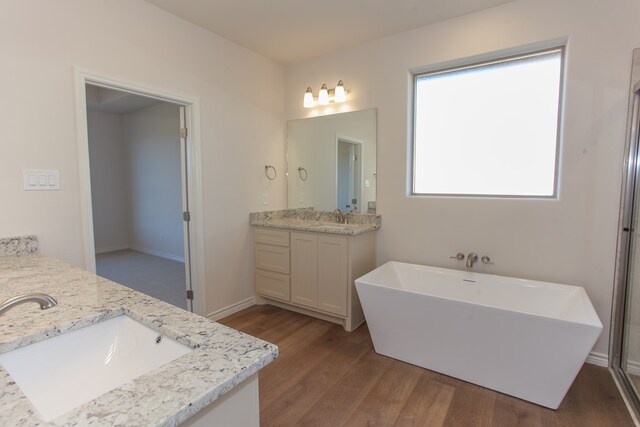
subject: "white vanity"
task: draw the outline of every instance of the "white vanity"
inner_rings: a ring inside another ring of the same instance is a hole
[[[381,218],[376,213],[376,168],[377,110],[371,109],[358,111],[292,120],[287,123],[287,155],[286,159],[287,205],[288,209],[250,214],[250,223],[253,227],[255,289],[258,304],[270,304],[341,324],[350,332],[364,322],[363,312],[354,285],[354,280],[376,268],[376,231],[381,225]],[[276,180],[276,175],[268,175],[265,180]],[[354,213],[345,214],[337,209]]]
[[[266,303],[341,324],[348,331],[352,331],[365,321],[354,283],[355,279],[374,269],[376,265],[376,231],[380,226],[380,217],[375,215],[351,215],[351,224],[329,222],[336,214],[301,210],[287,210],[274,213],[263,213],[253,214],[251,223],[254,228],[254,257],[256,293],[260,303]]]

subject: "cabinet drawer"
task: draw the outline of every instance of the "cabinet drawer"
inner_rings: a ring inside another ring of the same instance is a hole
[[[287,275],[256,269],[255,272],[255,284],[257,293],[265,296],[285,301],[290,301],[290,277]]]
[[[289,249],[283,247],[263,244],[255,243],[255,267],[258,268],[272,271],[284,274],[290,274],[290,258]]]
[[[289,247],[290,244],[289,239],[289,232],[280,230],[260,228],[254,228],[254,238],[256,243],[260,243],[264,244],[280,246],[285,247]]]

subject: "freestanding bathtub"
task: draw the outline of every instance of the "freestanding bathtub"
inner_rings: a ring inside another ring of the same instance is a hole
[[[602,325],[584,289],[579,287],[395,262],[388,262],[355,281],[376,352],[400,360],[551,408],[557,409],[602,330]]]

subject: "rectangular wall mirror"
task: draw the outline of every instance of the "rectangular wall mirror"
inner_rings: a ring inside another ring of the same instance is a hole
[[[332,211],[338,208],[343,211],[362,213],[375,213],[376,205],[376,160],[377,114],[376,108],[358,111],[289,121],[287,128],[287,159],[288,209],[311,207],[317,210]]]

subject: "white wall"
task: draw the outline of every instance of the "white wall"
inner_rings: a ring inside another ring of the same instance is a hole
[[[6,60],[0,70],[3,101],[0,105],[5,130],[0,147],[0,195],[4,204],[12,209],[0,209],[0,236],[32,233],[39,236],[42,252],[78,266],[84,266],[80,203],[74,79],[74,66],[116,79],[200,100],[201,118],[205,260],[206,313],[210,313],[254,295],[250,231],[247,213],[261,209],[281,208],[286,205],[284,178],[269,183],[264,174],[264,164],[271,164],[284,171],[283,140],[283,68],[279,65],[142,1],[70,0],[0,1],[0,50]],[[26,168],[60,170],[61,190],[56,192],[24,192],[21,171]],[[260,199],[263,192],[269,193],[269,206],[260,205]]]
[[[127,151],[123,131],[123,121],[121,115],[90,109],[87,112],[89,145],[90,151],[92,198],[93,212],[94,234],[96,252],[104,252],[128,247],[130,243],[130,214],[129,169],[126,163]]]
[[[637,18],[640,14],[640,3],[635,0],[616,0],[604,2],[593,0],[521,0],[476,13],[380,39],[287,67],[286,118],[293,119],[337,111],[334,107],[307,111],[301,105],[306,86],[319,87],[322,83],[343,80],[350,92],[344,111],[378,107],[378,210],[383,219],[378,241],[378,264],[390,259],[463,269],[462,264],[447,257],[461,251],[490,255],[495,266],[476,265],[478,271],[585,286],[605,328],[593,351],[607,354],[626,116],[632,49],[640,45]],[[564,109],[559,200],[532,200],[407,197],[410,70],[419,67],[450,63],[463,58],[568,37],[565,104]]]
[[[173,259],[184,259],[182,212],[181,163],[180,142],[180,114],[178,105],[167,103],[163,103],[123,115],[123,133],[127,150],[127,164],[130,180],[130,247],[148,253]]]

